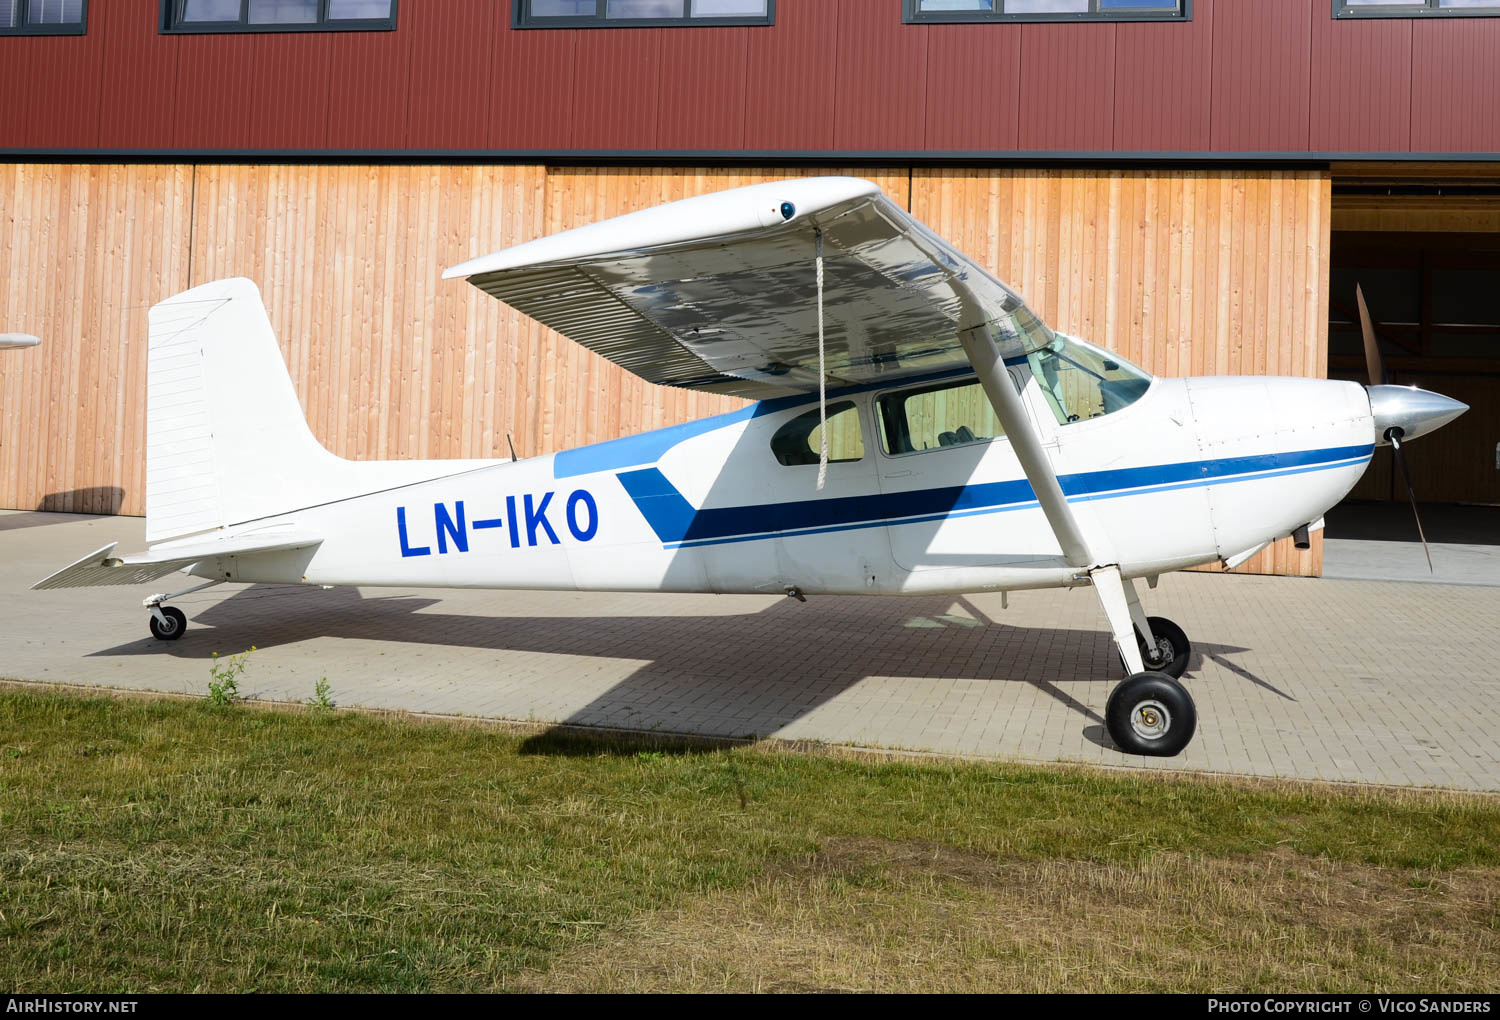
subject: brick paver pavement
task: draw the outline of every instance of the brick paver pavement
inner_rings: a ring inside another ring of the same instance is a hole
[[[0,517],[0,677],[160,691],[205,693],[211,652],[232,654],[256,645],[241,687],[250,696],[304,701],[324,675],[340,705],[739,737],[770,736],[1032,761],[1057,761],[1500,791],[1500,588],[1177,574],[1144,596],[1148,612],[1177,620],[1196,646],[1186,681],[1199,706],[1199,732],[1184,755],[1167,761],[1129,758],[1110,747],[1100,716],[1118,670],[1090,590],[1017,593],[1004,611],[999,597],[813,598],[805,605],[780,597],[602,594],[224,586],[181,599],[191,627],[178,643],[151,640],[140,598],[191,583],[176,577],[145,587],[29,592],[30,583],[110,540],[143,549],[140,519],[11,512]]]

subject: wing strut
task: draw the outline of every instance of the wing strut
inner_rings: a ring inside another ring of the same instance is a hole
[[[1068,566],[1087,568],[1093,565],[1093,557],[1076,519],[1061,489],[1056,476],[1004,364],[1004,360],[988,324],[959,332],[959,339],[997,416],[1060,546]]]
[[[1106,617],[1117,648],[1130,676],[1144,671],[1133,615],[1142,616],[1132,583],[1124,579],[1117,565],[1100,565],[1093,556],[1010,377],[988,324],[959,332],[960,341],[999,420],[1061,548],[1068,566],[1086,569]]]

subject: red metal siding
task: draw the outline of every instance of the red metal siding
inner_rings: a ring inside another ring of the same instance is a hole
[[[400,30],[412,33],[412,56],[409,106],[406,112],[406,147],[422,149],[483,149],[491,112],[490,74],[495,35],[509,29],[503,6],[490,0],[428,0],[399,5]]]
[[[748,51],[749,28],[707,28],[663,33],[660,67],[660,96],[657,120],[657,146],[664,149],[703,149],[730,150],[743,149]]]
[[[1116,28],[1113,145],[1116,150],[1186,151],[1210,149],[1214,4],[1202,0],[1194,5],[1192,22],[1165,25],[1150,22],[1122,23]]]
[[[281,130],[269,136],[252,136],[250,126],[257,98],[250,87],[255,56],[260,44],[270,36],[230,35],[193,35],[173,38],[179,54],[175,91],[173,144],[177,148],[243,148],[248,147],[283,148]],[[154,101],[155,97],[142,97],[142,101]]]
[[[94,138],[97,132],[102,69],[98,63],[84,58],[84,40],[77,37],[55,36],[28,39],[28,46],[14,48],[17,57],[13,80],[7,84],[0,106],[14,107],[8,114],[7,134],[11,128],[31,146],[65,146],[75,137]],[[76,100],[76,109],[66,105]]]
[[[405,0],[396,32],[161,35],[158,0],[94,0],[83,37],[0,37],[0,149],[416,152],[494,150],[876,151],[1421,152],[1500,152],[1500,18],[1333,20],[1328,0],[1196,0],[1188,23],[904,25],[901,0],[778,0],[775,26],[738,28],[511,30],[509,0]]]
[[[928,40],[926,96],[926,148],[932,150],[965,151],[1010,150],[1018,148],[1022,63],[1021,58],[1022,26],[1013,24],[974,27],[955,25],[933,26],[924,30]]]
[[[493,148],[530,149],[560,149],[572,146],[572,114],[574,108],[578,31],[512,31],[504,28],[497,32],[490,78],[490,123],[482,146]]]
[[[1110,150],[1113,145],[1113,102],[1116,24],[1048,24],[1022,25],[1019,148],[1033,150]]]
[[[1307,151],[1310,62],[1309,18],[1331,16],[1331,7],[1322,0],[1218,0],[1214,3],[1211,148],[1221,151]]]
[[[91,57],[103,70],[102,80],[108,85],[100,89],[98,134],[88,142],[106,148],[168,148],[174,146],[174,122],[177,98],[176,87],[180,49],[175,38],[161,35],[156,28],[159,5],[153,0],[117,0],[113,2],[89,4],[87,40],[91,40]]]
[[[659,108],[660,68],[663,34],[683,29],[599,29],[579,31],[576,90],[573,111],[575,149],[657,149],[657,117]]]
[[[337,33],[330,37],[331,58],[326,143],[329,148],[399,149],[406,143],[406,114],[411,73],[413,33],[409,32]]]
[[[828,147],[833,134],[835,99],[835,64],[832,58],[841,20],[837,0],[785,0],[777,5],[776,25],[749,31],[745,125],[745,147],[754,150],[815,150]]]
[[[1311,19],[1312,79],[1309,146],[1316,151],[1403,151],[1409,147],[1411,126],[1412,32],[1415,21],[1407,19],[1336,19],[1315,16]]]
[[[334,42],[339,33],[280,33],[268,36],[255,49],[248,85],[253,99],[248,129],[251,139],[276,136],[281,147],[292,149],[319,149],[328,147],[328,122],[332,84],[331,73]]]
[[[917,150],[924,146],[925,85],[927,62],[927,32],[902,24],[899,4],[883,0],[838,0],[840,22],[834,57],[837,69],[833,148],[846,151],[892,149]]]
[[[1411,149],[1418,152],[1500,151],[1500,19],[1455,19],[1415,24],[1413,41]]]
[[[0,37],[0,94],[14,95],[24,84],[28,61],[25,46],[29,39]],[[23,105],[13,102],[0,102],[0,146],[20,148],[29,146],[27,127],[30,113]],[[92,144],[79,114],[77,120],[69,123],[69,141],[79,140],[84,144]]]

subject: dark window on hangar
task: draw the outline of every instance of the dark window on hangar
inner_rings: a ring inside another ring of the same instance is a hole
[[[1500,0],[1333,0],[1333,17],[1338,18],[1409,18],[1433,16],[1491,16],[1500,15]]]
[[[765,25],[773,25],[775,0],[514,0],[513,27],[521,28],[604,28]]]
[[[303,31],[390,31],[396,26],[396,0],[163,0],[161,31],[176,33],[213,33]]]
[[[1191,0],[905,0],[904,20],[915,23],[1088,21],[1093,20],[1128,21],[1191,21]]]
[[[84,34],[86,27],[87,0],[0,0],[0,35],[75,35]]]

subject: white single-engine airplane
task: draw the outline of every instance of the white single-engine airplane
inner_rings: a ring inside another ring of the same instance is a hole
[[[1128,676],[1111,692],[1105,718],[1115,744],[1138,755],[1174,755],[1188,743],[1197,722],[1193,701],[1180,681],[1190,645],[1178,625],[1143,613],[1135,580],[1211,561],[1237,565],[1278,537],[1305,535],[1358,480],[1379,443],[1397,445],[1454,419],[1466,406],[1424,390],[1353,383],[1299,378],[1154,378],[1117,355],[1047,328],[1016,294],[862,179],[818,178],[759,185],[678,201],[516,246],[451,268],[444,278],[460,277],[650,382],[754,398],[742,411],[524,461],[352,462],[330,455],[309,432],[256,287],[242,278],[201,285],[153,306],[149,319],[146,554],[119,557],[110,544],[36,584],[40,588],[143,583],[182,570],[206,584],[146,600],[156,638],[180,638],[187,620],[171,599],[219,582],[678,592],[899,595],[1017,590],[1093,584]]]

